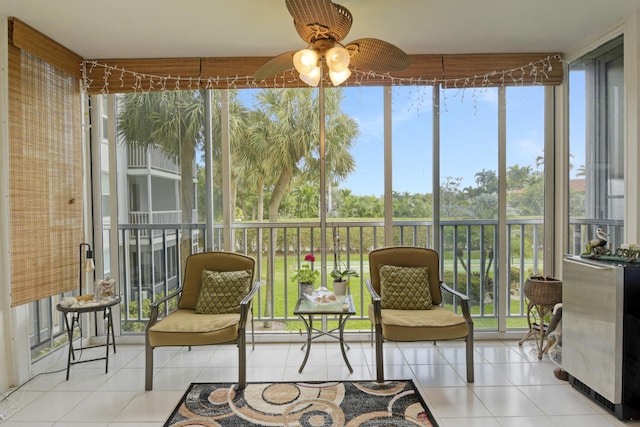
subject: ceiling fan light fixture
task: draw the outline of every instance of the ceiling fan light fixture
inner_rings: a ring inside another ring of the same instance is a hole
[[[349,78],[351,74],[351,71],[347,68],[346,67],[343,71],[337,72],[330,69],[329,72],[329,77],[331,81],[334,86],[337,86],[341,84]]]
[[[321,76],[321,70],[319,66],[315,66],[310,72],[306,73],[300,73],[300,79],[304,82],[310,86],[316,87],[319,84]]]
[[[350,61],[350,55],[347,49],[341,46],[335,46],[326,51],[325,57],[327,64],[330,70],[338,73],[342,72],[348,68]]]
[[[294,54],[293,58],[293,62],[295,69],[301,74],[310,74],[317,66],[318,59],[318,55],[316,51],[311,49],[302,49]]]
[[[338,85],[350,77],[350,67],[361,72],[387,72],[403,71],[411,65],[411,59],[406,53],[396,46],[383,40],[372,38],[361,38],[347,43],[343,42],[349,31],[353,20],[351,12],[345,7],[330,0],[284,0],[298,34],[306,44],[306,49],[288,51],[266,62],[254,74],[254,78],[260,80],[290,71],[292,59],[296,70],[305,80],[315,83],[316,77],[315,67],[319,66],[323,70],[325,61],[331,74],[329,77],[334,85]]]

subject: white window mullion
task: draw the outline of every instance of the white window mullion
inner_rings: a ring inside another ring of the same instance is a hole
[[[439,252],[441,247],[440,220],[440,101],[440,85],[433,85],[432,104],[433,113],[432,117],[433,127],[433,133],[432,137],[433,141],[432,155],[433,159],[432,185],[433,223],[433,248]]]
[[[234,210],[231,204],[231,191],[230,142],[229,114],[229,90],[225,89],[221,91],[221,136],[222,146],[221,150],[222,172],[223,211],[224,237],[224,244],[223,250],[227,251],[231,251],[233,247],[231,227],[233,220],[233,214]]]
[[[392,95],[391,86],[384,87],[384,225],[385,246],[391,246],[393,243],[393,203],[392,164]]]
[[[507,328],[506,320],[509,309],[507,305],[509,288],[509,269],[508,242],[507,211],[506,207],[507,193],[507,188],[506,123],[506,88],[503,86],[498,88],[498,200],[498,251],[496,263],[499,266],[497,279],[499,288],[498,291],[500,296],[497,300],[499,304],[498,311],[498,332],[506,332]]]
[[[212,107],[212,100],[213,94],[211,89],[206,89],[205,94],[204,103],[205,107],[204,146],[206,183],[205,188],[205,209],[206,239],[205,246],[207,251],[214,251],[214,223],[213,168],[213,151],[212,142],[213,138]]]
[[[568,136],[561,138],[567,129],[560,124],[565,122],[562,117],[568,117],[567,111],[561,108],[562,104],[557,104],[555,94],[559,91],[567,91],[566,86],[558,89],[551,87],[545,87],[544,116],[544,184],[544,237],[544,274],[552,276],[561,277],[557,269],[561,262],[556,263],[556,259],[560,260],[562,251],[558,254],[555,248],[563,248],[562,242],[567,234],[564,225],[568,223],[568,204],[562,203],[562,200],[569,200],[569,186],[558,186],[558,184],[568,182],[568,169],[569,161],[563,161],[569,157],[569,144],[556,144],[556,138],[560,141],[568,141]]]

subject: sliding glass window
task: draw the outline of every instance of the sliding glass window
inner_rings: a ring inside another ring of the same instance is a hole
[[[597,236],[597,229],[604,231],[608,237],[607,245],[614,250],[623,243],[624,221],[624,102],[623,45],[622,37],[618,37],[571,64],[569,76],[570,106],[569,213],[568,253],[579,254],[586,250],[589,242]]]

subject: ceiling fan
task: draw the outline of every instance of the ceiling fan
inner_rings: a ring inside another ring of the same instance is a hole
[[[351,28],[353,17],[348,9],[329,0],[285,0],[288,11],[292,15],[296,30],[302,39],[308,44],[307,48],[297,51],[291,51],[278,55],[267,62],[255,72],[254,79],[261,80],[282,73],[294,66],[300,75],[300,79],[311,86],[317,86],[322,77],[323,63],[326,63],[329,70],[329,78],[334,86],[341,84],[351,75],[351,68],[367,72],[391,72],[404,70],[411,64],[411,60],[407,54],[393,44],[374,38],[363,38],[352,41],[345,45],[341,43]]]

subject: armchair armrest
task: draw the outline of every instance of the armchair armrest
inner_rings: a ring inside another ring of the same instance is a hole
[[[372,298],[372,302],[380,302],[380,297],[376,291],[373,287],[373,286],[370,279],[365,279],[365,284]]]
[[[178,289],[166,296],[156,301],[152,302],[151,307],[151,311],[149,320],[147,324],[147,329],[154,325],[158,321],[159,307],[160,305],[175,297],[180,295],[182,291],[182,287],[179,287]]]
[[[375,321],[376,325],[381,323],[381,299],[379,295],[373,287],[370,279],[366,279],[365,284],[371,296],[374,311]]]
[[[250,308],[250,304],[253,298],[258,291],[261,285],[261,281],[254,282],[250,291],[242,300],[240,303],[241,310],[240,313],[241,314],[240,321],[240,326],[243,327],[246,323],[248,316],[248,312]]]
[[[462,310],[462,314],[471,328],[473,324],[469,308],[469,300],[470,300],[468,296],[460,292],[455,290],[447,285],[443,282],[440,282],[440,287],[445,291],[451,294],[460,300],[460,305]]]
[[[469,297],[466,295],[460,292],[455,290],[447,285],[443,282],[441,282],[440,285],[442,289],[448,292],[458,298],[462,301],[469,301]]]

